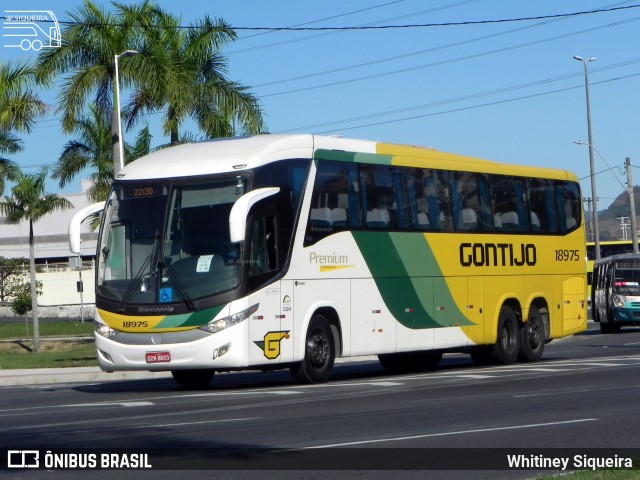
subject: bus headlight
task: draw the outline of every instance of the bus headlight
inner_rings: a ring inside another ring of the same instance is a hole
[[[210,333],[216,333],[244,321],[257,311],[259,304],[255,304],[249,308],[235,314],[215,320],[199,328]]]
[[[101,336],[107,338],[109,338],[115,336],[118,332],[112,328],[105,324],[97,323],[96,322],[95,332]]]
[[[618,308],[624,308],[625,304],[624,303],[624,299],[617,295],[612,295],[611,299],[614,306]]]

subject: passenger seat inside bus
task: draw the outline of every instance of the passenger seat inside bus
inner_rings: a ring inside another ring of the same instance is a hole
[[[510,211],[499,214],[501,225],[502,231],[508,231],[512,232],[520,230],[519,219],[518,214],[514,211]]]
[[[390,217],[389,213],[387,209],[375,208],[367,212],[366,222],[368,227],[380,228],[384,228],[388,226],[390,221]]]
[[[463,208],[461,214],[461,219],[460,230],[469,231],[476,231],[478,223],[477,218],[477,214],[473,209],[469,208]]]

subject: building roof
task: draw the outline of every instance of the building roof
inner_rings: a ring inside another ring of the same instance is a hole
[[[64,259],[74,256],[69,250],[68,235],[68,225],[74,213],[93,202],[88,199],[86,192],[59,195],[69,200],[73,204],[73,208],[61,211],[56,211],[43,217],[33,225],[34,231],[35,258],[37,262],[41,263],[46,260]],[[29,223],[25,221],[15,224],[8,223],[6,216],[0,215],[0,256],[7,258],[29,258]],[[97,232],[92,232],[86,222],[82,226],[82,240],[81,248],[83,257],[95,256],[97,237]]]

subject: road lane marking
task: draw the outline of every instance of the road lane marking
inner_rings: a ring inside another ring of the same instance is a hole
[[[527,371],[546,372],[552,372],[550,373],[557,372],[566,372],[571,370],[563,369],[550,368],[538,367],[531,367],[533,368],[528,368]]]
[[[148,401],[126,401],[124,402],[102,402],[92,403],[74,404],[70,404],[55,406],[55,408],[68,408],[91,407],[118,406],[129,407],[152,406],[156,404]]]
[[[256,420],[260,420],[262,417],[248,417],[246,418],[239,418],[216,420],[201,421],[176,423],[160,424],[136,425],[137,426],[127,427],[127,429],[145,429],[162,428],[171,427],[188,426],[204,424],[226,423],[235,422],[240,422]]]
[[[422,439],[435,437],[459,435],[478,433],[535,428],[564,425],[597,421],[600,419],[594,418],[581,419],[553,422],[532,424],[516,425],[501,427],[474,429],[416,435],[401,437],[395,437],[357,441],[338,443],[298,448],[293,450],[302,450],[328,448],[342,447],[378,443]]]
[[[589,366],[606,367],[629,366],[625,363],[616,363],[596,362],[585,362],[580,364],[581,365]]]

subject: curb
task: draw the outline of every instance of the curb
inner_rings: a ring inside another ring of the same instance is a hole
[[[167,371],[159,372],[138,371],[130,372],[115,372],[109,373],[102,371],[98,366],[91,367],[49,368],[25,370],[16,369],[6,370],[0,370],[0,386],[17,386],[40,385],[63,383],[86,382],[103,382],[129,380],[161,378],[171,378],[171,373]]]

